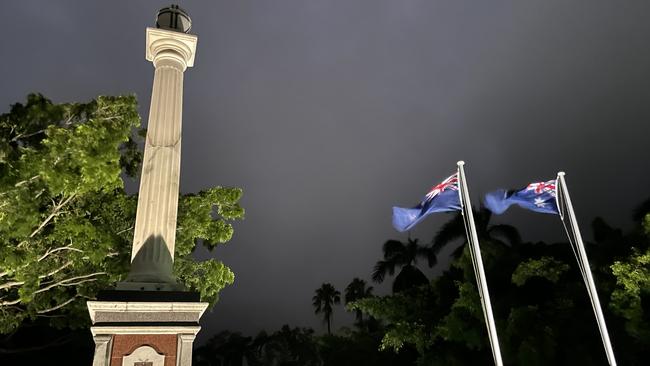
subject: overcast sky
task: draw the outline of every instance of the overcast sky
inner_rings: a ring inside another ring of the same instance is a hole
[[[233,241],[201,257],[216,256],[232,268],[236,275],[235,285],[222,291],[222,300],[203,320],[199,343],[220,329],[239,330],[252,335],[261,329],[274,330],[286,323],[323,329],[310,304],[315,289],[327,281],[342,291],[354,276],[369,280],[373,265],[381,256],[381,245],[389,238],[406,239],[390,226],[391,205],[416,205],[428,188],[454,172],[456,160],[465,160],[469,188],[475,204],[491,189],[520,187],[532,181],[553,179],[558,170],[564,170],[583,232],[596,214],[615,225],[629,227],[632,207],[649,197],[650,45],[650,1],[547,1],[324,0],[262,1],[182,1],[193,20],[193,33],[199,36],[195,66],[185,72],[181,190],[188,193],[216,185],[243,187],[246,220],[237,224]],[[153,65],[145,59],[145,27],[153,26],[156,11],[168,3],[149,1],[22,1],[3,2],[0,72],[0,112],[32,92],[41,92],[56,102],[87,101],[97,95],[137,94],[144,123],[147,119],[153,75]],[[563,231],[556,217],[513,209],[495,221],[518,224],[525,240],[561,240]],[[437,215],[418,226],[412,235],[427,242],[450,215]],[[352,319],[337,308],[334,317],[335,328]]]

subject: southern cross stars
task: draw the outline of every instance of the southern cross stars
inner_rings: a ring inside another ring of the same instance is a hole
[[[546,207],[546,200],[543,199],[538,197],[534,199],[534,203],[536,206],[541,208]]]

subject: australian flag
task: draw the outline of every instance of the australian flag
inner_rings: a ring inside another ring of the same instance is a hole
[[[457,173],[449,177],[439,184],[431,188],[422,201],[417,206],[410,208],[393,207],[393,225],[395,229],[401,232],[406,231],[410,229],[431,213],[442,212],[456,211],[461,209],[460,199],[458,189],[458,177]]]
[[[507,210],[511,205],[516,204],[523,208],[536,212],[554,214],[559,214],[556,198],[556,180],[552,180],[545,182],[531,183],[526,188],[515,191],[510,191],[500,190],[489,193],[485,196],[484,204],[489,210],[496,214],[500,214]]]

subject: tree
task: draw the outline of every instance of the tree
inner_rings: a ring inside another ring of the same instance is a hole
[[[366,287],[366,282],[363,280],[358,278],[354,278],[349,285],[345,288],[345,298],[344,298],[346,305],[350,304],[351,302],[372,296],[373,287],[371,286]],[[361,325],[363,321],[363,313],[359,310],[354,310],[357,324]]]
[[[406,244],[396,240],[389,240],[383,244],[383,260],[378,261],[374,268],[372,276],[373,281],[379,283],[383,282],[387,274],[392,276],[395,272],[396,268],[401,267],[400,271],[393,284],[393,292],[398,292],[416,286],[428,283],[427,277],[415,266],[419,257],[426,258],[430,267],[436,263],[436,256],[429,248],[420,246],[417,239],[413,239],[409,238]]]
[[[225,330],[215,335],[203,346],[197,349],[194,354],[194,358],[197,365],[206,366],[240,366],[244,365],[244,360],[249,354],[250,349],[251,337],[244,337],[238,332],[232,332]]]
[[[650,213],[647,213],[643,219],[643,230],[647,240],[637,240],[631,252],[624,260],[617,261],[611,265],[612,272],[616,279],[616,287],[612,293],[610,307],[615,313],[625,319],[625,329],[635,340],[647,349],[650,345],[650,246],[647,239],[650,235]],[[641,206],[650,212],[649,200]]]
[[[504,360],[509,364],[541,365],[556,364],[600,364],[606,362],[604,352],[597,352],[602,346],[587,293],[569,243],[522,243],[514,229],[492,230],[487,212],[477,220],[477,224],[494,313]],[[356,301],[349,306],[385,322],[382,348],[398,351],[405,347],[414,347],[419,354],[418,365],[457,365],[490,363],[492,359],[471,259],[465,245],[452,256],[451,267],[427,284],[382,297],[372,297]],[[625,235],[597,219],[593,225],[597,241],[587,245],[593,273],[603,300],[615,289],[611,299],[621,298],[612,314],[604,311],[620,364],[641,365],[648,356],[646,335],[648,294],[647,286],[648,260],[644,250],[649,247],[647,238],[641,240],[636,233]],[[440,248],[456,239],[463,239],[462,217],[455,217],[440,229],[433,244]],[[624,243],[631,240],[640,248],[613,265],[614,273],[608,270],[617,257],[609,253],[630,253],[630,246]],[[618,310],[624,319],[615,317]],[[638,331],[635,339],[632,330]]]
[[[124,278],[128,271],[137,197],[124,192],[122,174],[133,177],[142,158],[137,145],[143,130],[137,130],[140,123],[135,96],[100,97],[87,103],[54,104],[40,94],[30,94],[25,104],[14,104],[8,113],[0,116],[0,333],[15,330],[25,320],[47,319],[51,325],[62,327],[84,326],[88,322],[85,300],[94,299],[98,290],[109,288]],[[234,280],[234,274],[222,263],[213,259],[196,263],[190,255],[198,242],[211,249],[230,240],[234,228],[226,221],[243,218],[243,210],[237,203],[241,195],[241,189],[213,187],[193,195],[180,197],[174,270],[180,282],[189,289],[200,292],[202,299],[213,304],[218,300],[219,291]]]
[[[474,210],[475,224],[478,236],[480,241],[492,241],[497,242],[503,245],[507,242],[508,246],[515,246],[521,244],[521,237],[517,229],[510,225],[502,224],[490,225],[490,220],[493,214],[483,206],[480,210]],[[463,216],[459,211],[451,220],[444,224],[436,234],[433,239],[432,251],[435,255],[443,248],[448,245],[457,240],[461,240],[466,243],[466,234]],[[454,257],[458,258],[462,253],[463,245],[454,252]]]
[[[318,348],[313,336],[314,330],[307,328],[292,328],[285,324],[280,330],[268,336],[265,331],[260,333],[251,344],[252,348],[251,356],[247,358],[249,366],[317,366],[321,364]]]
[[[324,322],[327,324],[327,328],[328,334],[331,334],[331,322],[333,311],[333,305],[340,304],[340,292],[334,288],[331,284],[327,283],[323,283],[321,287],[316,290],[316,293],[312,300],[313,300],[313,305],[315,308],[315,313],[318,314],[322,313]]]
[[[349,366],[366,365],[381,366],[398,365],[403,366],[414,365],[414,353],[404,352],[397,354],[390,351],[383,351],[379,350],[382,334],[378,332],[372,332],[365,329],[350,330],[345,328],[337,334],[326,334],[318,337],[318,343],[320,356],[322,360],[322,366]]]

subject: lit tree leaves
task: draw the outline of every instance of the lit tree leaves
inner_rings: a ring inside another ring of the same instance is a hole
[[[564,273],[568,271],[570,267],[564,263],[551,257],[545,256],[539,259],[530,259],[519,264],[512,275],[512,282],[518,286],[523,286],[530,278],[535,277],[544,278],[551,282],[556,283]]]
[[[207,248],[212,249],[218,244],[225,243],[230,240],[234,231],[231,224],[224,221],[242,218],[245,211],[237,204],[243,192],[238,188],[231,188],[215,187],[200,192],[195,195],[191,194],[181,197],[179,204],[178,225],[175,253],[181,256],[191,253],[197,241],[201,240]]]
[[[629,257],[627,261],[616,261],[611,267],[613,273],[616,278],[617,286],[611,296],[611,302],[610,306],[614,312],[626,319],[625,327],[636,339],[650,341],[650,325],[648,325],[648,321],[649,314],[645,314],[642,303],[642,295],[645,294],[646,298],[650,295],[650,248],[643,253],[636,251]]]
[[[212,259],[200,262],[195,262],[190,259],[184,258],[176,258],[174,265],[174,270],[177,278],[187,286],[200,293],[202,301],[206,301],[213,305],[219,300],[219,292],[226,286],[234,283],[234,273],[226,266],[222,262]]]
[[[472,283],[464,282],[455,282],[458,287],[459,294],[452,306],[448,315],[444,317],[437,330],[439,335],[446,340],[465,344],[467,348],[475,350],[482,349],[485,345],[485,332],[481,326],[484,320],[481,304],[478,294],[478,290]]]
[[[144,131],[137,129],[140,123],[135,96],[100,97],[88,103],[55,104],[38,94],[28,95],[26,104],[14,104],[8,114],[0,115],[0,333],[10,332],[24,321],[46,317],[54,326],[69,327],[85,326],[88,321],[85,301],[94,297],[98,290],[110,288],[125,277],[129,269],[137,197],[127,195],[123,188],[122,173],[132,177],[139,169],[141,154],[137,148]],[[180,197],[179,225],[175,269],[181,282],[189,289],[200,293],[203,300],[215,304],[219,291],[235,279],[232,271],[216,259],[197,263],[190,255],[198,241],[210,248],[230,240],[234,231],[229,221],[243,217],[244,211],[237,203],[241,195],[241,189],[214,187],[194,195]]]

